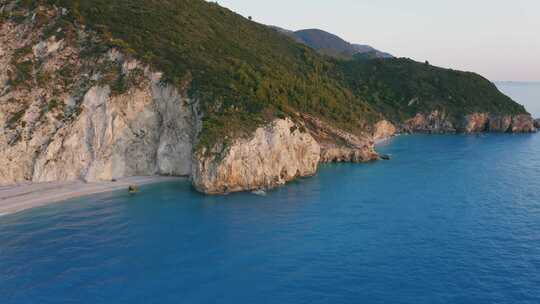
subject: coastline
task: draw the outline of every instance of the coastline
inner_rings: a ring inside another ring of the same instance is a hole
[[[119,179],[117,182],[108,182],[86,183],[81,181],[69,182],[33,183],[26,183],[17,185],[0,187],[0,217],[6,215],[17,213],[26,210],[65,201],[70,199],[119,190],[127,190],[130,185],[135,185],[140,186],[164,182],[185,180],[185,177],[146,176]]]

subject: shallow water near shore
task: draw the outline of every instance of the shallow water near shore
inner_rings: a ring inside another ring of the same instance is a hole
[[[381,145],[379,151],[392,155],[392,160],[362,165],[346,164],[324,165],[316,177],[299,180],[261,196],[245,193],[222,196],[203,196],[193,191],[187,181],[144,186],[140,194],[130,195],[123,191],[89,197],[0,217],[0,297],[2,303],[460,303],[539,303],[540,296],[540,135],[491,135],[401,136]]]

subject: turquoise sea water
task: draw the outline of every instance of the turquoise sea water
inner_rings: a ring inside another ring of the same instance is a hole
[[[378,149],[393,156],[393,160],[365,165],[344,164],[323,166],[318,176],[298,181],[262,196],[244,193],[220,197],[203,196],[192,191],[188,183],[170,183],[144,187],[141,194],[133,196],[120,192],[71,201],[0,218],[0,303],[17,303],[540,303],[540,135],[424,136],[399,136]]]

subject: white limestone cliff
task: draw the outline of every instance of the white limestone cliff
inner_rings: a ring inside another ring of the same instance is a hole
[[[236,139],[229,147],[215,146],[211,151],[203,150],[195,154],[192,177],[195,188],[201,192],[215,194],[251,190],[272,188],[281,185],[298,177],[314,175],[317,170],[321,153],[320,146],[308,132],[303,132],[289,119],[279,119],[265,127],[258,128],[250,139]]]

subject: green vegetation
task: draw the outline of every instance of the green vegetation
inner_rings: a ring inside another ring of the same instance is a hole
[[[474,111],[521,113],[525,110],[503,95],[490,83],[478,75],[441,69],[407,60],[367,60],[371,57],[354,60],[343,60],[326,57],[272,29],[242,17],[216,4],[200,0],[35,0],[19,2],[30,9],[45,4],[68,8],[69,14],[57,18],[54,25],[45,29],[44,36],[58,35],[76,38],[76,30],[82,24],[99,34],[101,44],[83,50],[83,57],[103,53],[107,47],[115,47],[163,72],[165,81],[187,89],[189,97],[200,101],[204,115],[201,145],[209,146],[232,137],[247,134],[260,125],[275,117],[293,116],[297,112],[309,113],[338,127],[353,132],[358,132],[384,115],[396,121],[401,121],[419,112],[425,112],[434,109],[443,109],[455,116]],[[129,88],[130,79],[113,67],[104,77],[112,87],[113,93],[122,93]],[[58,73],[60,77],[70,79],[75,71],[65,68]],[[66,110],[66,119],[77,114],[76,108]]]
[[[53,98],[47,104],[47,111],[53,111],[58,108],[63,109],[64,105],[65,104],[61,101]]]
[[[8,19],[8,15],[6,13],[2,12],[0,12],[0,26]]]
[[[514,102],[508,97],[498,91],[494,84],[477,74],[440,68],[406,59],[376,59],[372,60],[356,60],[339,63],[346,80],[355,93],[369,102],[378,110],[394,121],[402,121],[413,116],[417,113],[424,113],[436,110],[442,110],[457,119],[466,114],[477,112],[485,112],[511,114],[526,113],[524,107]]]
[[[25,84],[27,81],[32,79],[32,74],[34,65],[32,61],[30,60],[29,60],[21,62],[14,65],[15,69],[15,71],[10,73],[10,79],[9,84],[14,87],[16,87],[20,85]]]
[[[205,114],[202,144],[210,144],[223,136],[246,133],[279,113],[308,112],[348,130],[355,130],[379,116],[372,108],[334,78],[336,72],[335,65],[307,47],[293,42],[265,26],[250,21],[218,5],[199,0],[98,0],[88,1],[66,0],[42,0],[47,3],[69,8],[70,14],[66,19],[75,24],[82,22],[100,34],[109,45],[118,47],[164,72],[167,80],[183,87],[190,82],[189,96],[201,100],[201,108]]]
[[[43,69],[41,69],[37,71],[36,75],[36,79],[38,86],[43,87],[47,86],[51,80],[52,79],[51,74],[47,71]]]
[[[11,116],[6,122],[6,128],[9,129],[14,129],[21,121],[26,112],[26,109],[22,109],[15,113],[11,115]]]
[[[10,63],[14,70],[12,71],[8,71],[9,79],[9,84],[14,87],[24,84],[32,79],[32,75],[34,68],[34,63],[29,59],[25,59],[28,55],[32,53],[32,46],[25,46],[15,50]]]

